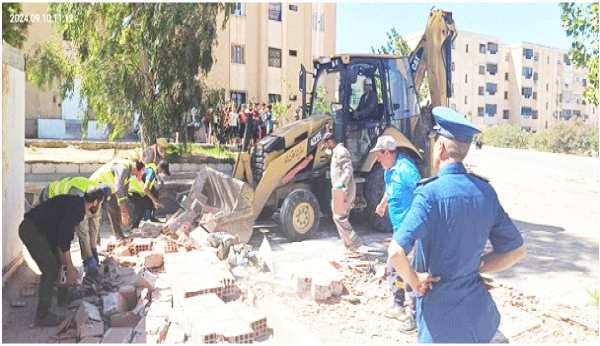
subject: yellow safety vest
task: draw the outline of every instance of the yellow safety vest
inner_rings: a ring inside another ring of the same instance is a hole
[[[107,184],[111,188],[111,193],[115,193],[115,177],[112,171],[112,167],[117,164],[121,164],[126,166],[129,171],[131,170],[131,166],[132,162],[127,160],[119,159],[115,159],[105,164],[90,176],[89,180],[96,184],[103,183]],[[119,203],[120,203],[127,198],[125,197],[119,199]],[[124,183],[125,185],[129,183],[130,177]]]
[[[137,193],[141,195],[141,196],[145,196],[144,187],[145,183],[141,181],[136,177],[136,178],[132,178],[129,183],[129,192]],[[151,163],[147,163],[145,166],[146,169],[149,168],[153,170],[155,174],[155,178],[151,181],[149,188],[150,190],[154,186],[158,175],[157,168],[156,164]]]
[[[79,177],[69,178],[68,177],[58,181],[49,184],[48,189],[48,197],[51,198],[55,197],[55,196],[68,194],[71,188],[75,188],[85,194],[89,186],[94,185],[94,183],[87,178],[83,177]]]

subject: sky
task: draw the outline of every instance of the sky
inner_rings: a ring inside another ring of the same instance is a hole
[[[401,36],[424,30],[430,10],[433,6],[452,11],[458,33],[462,31],[498,37],[501,43],[510,44],[522,41],[568,50],[571,44],[571,39],[562,27],[561,15],[562,11],[557,2],[446,2],[432,3],[398,2],[370,3],[364,2],[337,2],[336,35],[336,53],[372,53],[371,47],[376,49],[385,45],[390,28],[395,28]]]

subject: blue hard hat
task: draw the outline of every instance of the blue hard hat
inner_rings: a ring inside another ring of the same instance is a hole
[[[434,130],[439,134],[445,137],[464,143],[470,143],[474,135],[481,132],[473,123],[451,108],[440,106],[432,108],[432,113],[438,124],[434,126]]]

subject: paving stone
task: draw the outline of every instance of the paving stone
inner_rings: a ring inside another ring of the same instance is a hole
[[[133,337],[133,328],[109,328],[106,333],[105,333],[101,343],[119,344],[120,343],[130,343]]]

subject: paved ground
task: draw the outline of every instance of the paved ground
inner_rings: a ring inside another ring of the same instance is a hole
[[[497,192],[503,206],[524,236],[529,253],[527,259],[508,271],[491,276],[496,287],[491,291],[503,317],[501,329],[512,340],[518,342],[583,342],[598,341],[598,308],[588,306],[592,299],[589,291],[598,290],[599,159],[521,150],[485,147],[481,150],[472,150],[464,163],[476,173],[488,178]],[[265,235],[271,244],[275,273],[249,275],[251,272],[237,272],[241,288],[258,296],[258,306],[269,314],[269,327],[273,328],[273,335],[265,342],[286,343],[303,342],[374,343],[416,342],[416,333],[404,335],[397,332],[395,322],[379,314],[388,302],[386,285],[371,274],[348,274],[347,288],[362,296],[362,304],[354,305],[344,301],[321,304],[299,300],[291,290],[288,278],[293,267],[304,259],[319,258],[339,260],[344,254],[343,246],[331,221],[324,217],[319,233],[310,240],[296,243],[288,243],[281,230],[274,222],[257,224],[251,242],[258,249]],[[28,328],[37,298],[29,298],[27,309],[11,309],[7,304],[16,287],[8,285],[3,289],[3,342],[43,342],[44,332]],[[356,223],[357,231],[370,246],[382,250],[371,257],[385,262],[386,239],[389,235],[371,232],[367,226]],[[101,232],[105,238],[110,236],[110,231],[105,226]],[[73,259],[80,261],[76,253]]]

